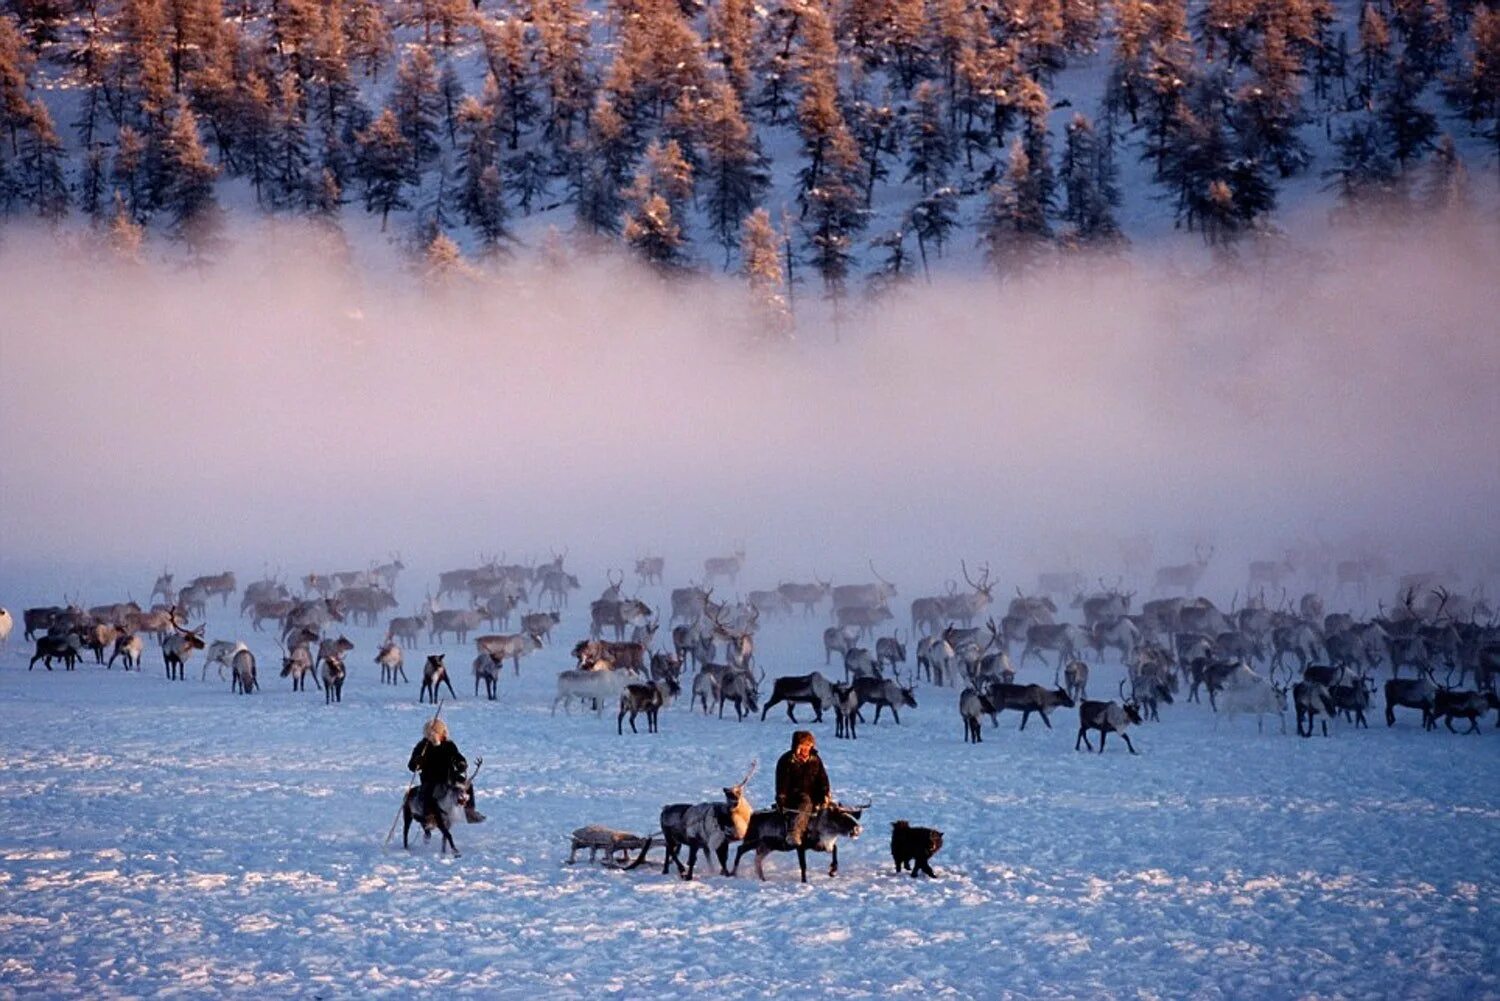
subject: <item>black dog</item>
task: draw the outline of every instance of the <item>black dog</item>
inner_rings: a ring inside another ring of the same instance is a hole
[[[913,878],[923,871],[931,878],[938,878],[930,864],[930,858],[941,849],[943,842],[943,833],[936,829],[910,826],[907,821],[901,820],[892,824],[891,851],[898,873],[909,867]]]

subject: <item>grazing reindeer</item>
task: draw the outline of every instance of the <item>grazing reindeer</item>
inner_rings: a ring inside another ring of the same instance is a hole
[[[444,654],[434,654],[428,656],[423,670],[423,681],[419,695],[419,703],[426,701],[429,694],[433,703],[437,703],[437,692],[440,685],[446,684],[452,698],[456,701],[456,693],[453,688],[444,663]]]
[[[402,683],[407,683],[407,678],[404,671],[404,654],[401,646],[391,639],[387,639],[381,646],[375,658],[375,663],[381,667],[381,677],[382,683],[396,684],[398,673]]]
[[[248,647],[241,643],[237,646],[230,659],[231,693],[239,692],[248,695],[259,688],[255,657]]]
[[[316,688],[321,688],[317,675],[314,657],[309,647],[305,644],[294,645],[283,657],[281,677],[292,677],[293,691],[305,691],[306,680],[310,677]]]
[[[535,636],[541,640],[544,644],[550,642],[551,631],[560,623],[560,615],[557,611],[530,612],[521,617],[521,631]]]
[[[512,659],[514,675],[519,677],[519,663],[521,658],[541,649],[543,644],[540,636],[526,632],[514,634],[490,635],[478,637],[475,641],[477,649],[502,664],[508,658]]]
[[[341,654],[331,653],[322,656],[323,670],[323,688],[325,696],[325,705],[334,702],[341,702],[342,687],[346,674],[346,668]]]
[[[1154,589],[1158,592],[1180,589],[1186,594],[1191,594],[1197,587],[1214,552],[1214,548],[1210,546],[1205,554],[1202,546],[1194,546],[1194,561],[1186,564],[1164,566],[1157,569],[1154,581]]]

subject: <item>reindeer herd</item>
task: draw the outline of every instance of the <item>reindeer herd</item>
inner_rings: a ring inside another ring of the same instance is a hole
[[[617,733],[644,715],[648,734],[659,731],[661,711],[683,697],[698,712],[738,720],[782,706],[791,721],[806,706],[818,723],[831,710],[838,738],[857,739],[859,724],[918,708],[918,686],[954,690],[965,742],[983,741],[983,719],[1019,711],[1022,731],[1035,714],[1049,730],[1058,709],[1077,709],[1079,748],[1115,733],[1135,753],[1128,729],[1160,720],[1162,706],[1205,700],[1223,718],[1277,716],[1284,732],[1289,709],[1304,737],[1338,719],[1362,728],[1376,697],[1383,695],[1386,723],[1394,726],[1397,710],[1419,710],[1424,729],[1465,721],[1471,734],[1491,709],[1499,726],[1500,625],[1481,588],[1461,595],[1436,575],[1408,574],[1391,604],[1370,615],[1325,611],[1325,598],[1311,589],[1294,602],[1284,584],[1296,576],[1293,556],[1249,563],[1247,599],[1236,594],[1226,609],[1196,592],[1215,550],[1199,545],[1189,563],[1157,567],[1147,576],[1157,597],[1138,602],[1122,576],[1091,589],[1077,569],[1042,573],[1034,591],[1002,595],[988,565],[961,569],[940,593],[910,599],[905,627],[895,627],[897,588],[869,562],[871,581],[839,584],[819,578],[719,597],[745,571],[745,549],[704,561],[699,581],[665,592],[666,622],[639,589],[663,585],[666,561],[654,555],[635,560],[636,592],[627,594],[624,569],[606,570],[607,587],[588,606],[587,635],[571,646],[573,665],[558,673],[552,711],[617,709]],[[512,563],[483,555],[474,567],[444,571],[410,614],[402,614],[395,590],[405,565],[398,554],[365,570],[306,574],[295,591],[279,573],[240,587],[232,571],[196,577],[179,587],[166,569],[153,584],[150,609],[129,601],[83,608],[78,600],[23,611],[24,636],[36,646],[28,667],[73,669],[91,653],[96,664],[138,671],[153,637],[168,679],[183,681],[193,655],[203,652],[202,681],[212,666],[235,694],[261,691],[255,655],[244,638],[207,641],[202,621],[214,597],[222,609],[240,592],[239,612],[253,637],[274,623],[282,677],[299,693],[310,680],[330,704],[340,702],[355,643],[337,631],[345,625],[386,627],[373,658],[383,684],[406,684],[405,653],[421,644],[473,643],[474,695],[496,700],[506,664],[519,677],[522,661],[549,647],[581,584],[561,551],[545,562]],[[822,635],[823,670],[769,680],[757,656],[756,636],[767,621],[805,619],[827,614]],[[442,652],[423,660],[419,700],[457,696]],[[1089,700],[1090,669],[1111,657],[1125,668],[1115,700]],[[1338,562],[1336,597],[1351,576],[1367,587],[1381,562],[1368,559]],[[14,619],[0,608],[0,644],[10,636]],[[1017,681],[1035,663],[1052,678]]]

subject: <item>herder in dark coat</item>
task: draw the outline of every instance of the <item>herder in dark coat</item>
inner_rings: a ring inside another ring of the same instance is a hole
[[[424,737],[414,747],[408,765],[409,771],[420,771],[420,793],[426,809],[436,809],[444,790],[449,787],[463,787],[467,782],[467,761],[449,736],[446,724],[440,719],[435,718],[428,721],[424,729]],[[465,806],[466,819],[473,824],[486,819],[476,810],[472,788],[469,793]]]
[[[800,730],[793,733],[791,749],[779,758],[776,769],[776,802],[779,809],[793,814],[788,840],[793,845],[799,844],[814,813],[830,801],[830,786],[827,774],[816,749],[814,736],[810,731]]]

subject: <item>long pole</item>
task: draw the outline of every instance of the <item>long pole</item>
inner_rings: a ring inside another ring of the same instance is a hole
[[[382,847],[388,847],[394,835],[396,829],[403,815],[406,802],[411,790],[417,781],[417,772],[413,771],[409,779],[409,783],[402,797],[401,801]],[[432,720],[438,719],[443,703],[440,699]]]

